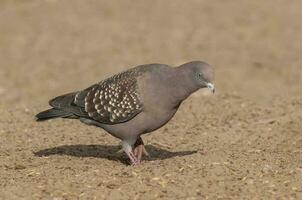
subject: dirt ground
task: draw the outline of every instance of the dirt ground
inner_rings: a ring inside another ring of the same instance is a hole
[[[302,8],[301,0],[240,0],[184,1],[178,0],[154,1],[42,0],[0,0],[0,199],[15,200],[51,199],[55,200],[76,199],[264,199],[302,199]],[[33,120],[36,113],[48,107],[47,103],[50,98],[68,92],[84,88],[115,73],[139,64],[157,62],[176,66],[190,60],[203,60],[213,65],[216,71],[216,95],[209,95],[203,91],[197,92],[184,102],[175,117],[165,127],[143,137],[151,156],[145,159],[141,166],[133,167],[126,164],[125,155],[116,153],[119,149],[119,141],[101,129],[85,125],[76,120],[60,119],[38,123]]]

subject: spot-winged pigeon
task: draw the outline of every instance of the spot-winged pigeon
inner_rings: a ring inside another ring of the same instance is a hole
[[[135,165],[140,163],[142,154],[146,153],[143,142],[140,135],[151,132],[165,125],[174,115],[182,102],[192,93],[201,88],[209,88],[214,94],[214,86],[212,82],[214,74],[212,67],[206,63],[201,61],[193,61],[176,67],[172,67],[164,64],[153,64],[141,65],[115,75],[109,78],[91,86],[84,90],[70,93],[55,98],[48,103],[53,107],[36,115],[37,121],[41,121],[57,117],[77,119],[86,124],[101,127],[112,135],[122,140],[122,146],[123,150],[131,160],[131,163]]]

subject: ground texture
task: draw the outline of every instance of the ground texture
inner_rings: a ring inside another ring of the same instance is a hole
[[[80,1],[39,0],[33,1],[1,0],[0,6],[0,199],[52,199],[56,200],[75,199],[302,199],[302,23],[301,0],[286,0],[183,1],[179,0],[157,1],[100,1],[94,0]],[[166,63],[175,66],[191,60],[205,60],[216,68],[216,95],[209,95],[204,91],[199,91],[184,102],[172,121],[156,132],[144,136],[150,156],[138,167],[127,166],[124,154],[115,153],[119,150],[119,141],[98,128],[87,126],[77,121],[62,119],[38,123],[33,120],[37,112],[47,108],[47,101],[57,95],[84,88],[117,72],[142,63]]]

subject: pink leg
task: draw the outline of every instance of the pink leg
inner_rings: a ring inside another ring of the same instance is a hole
[[[135,143],[134,146],[134,154],[140,163],[143,154],[147,155],[148,157],[149,155],[145,148],[143,140],[142,140],[140,136]]]

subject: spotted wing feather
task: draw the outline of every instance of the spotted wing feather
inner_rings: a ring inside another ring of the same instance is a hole
[[[120,73],[93,86],[86,92],[85,101],[85,110],[88,114],[90,118],[102,123],[112,124],[121,123],[127,121],[131,119],[143,110],[143,106],[138,92],[137,79],[139,72],[135,71],[125,71],[127,72]]]

